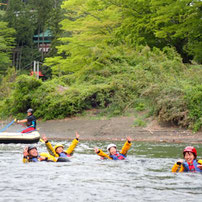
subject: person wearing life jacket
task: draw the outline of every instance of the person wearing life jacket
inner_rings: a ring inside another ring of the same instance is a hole
[[[102,159],[119,160],[125,160],[126,158],[127,153],[130,148],[132,144],[131,141],[133,140],[129,137],[127,137],[127,139],[125,143],[120,152],[117,151],[117,146],[114,144],[109,144],[107,147],[107,152],[108,150],[109,154],[104,153],[101,149],[96,148],[94,149],[95,153],[99,155]]]
[[[72,142],[68,149],[65,152],[64,150],[64,146],[61,144],[56,144],[53,149],[53,147],[44,134],[42,138],[43,139],[45,143],[49,153],[50,154],[53,156],[58,158],[58,162],[62,162],[67,160],[64,160],[68,157],[71,157],[73,154],[73,152],[79,141],[79,139],[80,135],[76,132],[76,137]]]
[[[38,154],[37,148],[34,146],[29,146],[25,148],[23,154],[23,163],[36,162],[46,161],[47,162],[56,162],[57,160],[57,159],[49,154],[45,153],[42,153]]]
[[[19,124],[24,123],[26,123],[27,127],[27,128],[20,132],[22,133],[26,133],[31,132],[35,130],[36,130],[36,119],[34,115],[33,114],[33,108],[32,110],[31,108],[27,110],[27,115],[28,115],[26,119],[21,120],[17,120],[18,125]]]
[[[183,153],[184,157],[184,160],[181,159],[176,162],[172,168],[172,172],[202,172],[202,160],[197,160],[197,151],[194,147],[190,146],[188,146],[184,149]]]

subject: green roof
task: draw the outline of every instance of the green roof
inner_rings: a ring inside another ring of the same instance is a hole
[[[39,40],[39,43],[51,43],[51,40]],[[34,40],[34,43],[38,43],[38,40]]]
[[[46,37],[52,37],[52,35],[50,31],[51,30],[46,30],[46,31],[41,33],[38,35],[34,35],[34,38],[38,38],[39,36],[39,38]]]

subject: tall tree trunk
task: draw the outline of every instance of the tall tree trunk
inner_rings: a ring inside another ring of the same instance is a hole
[[[42,42],[42,62],[44,58],[44,29],[43,29]]]
[[[39,40],[40,30],[40,25],[38,28],[38,44],[37,42],[38,46],[38,50],[39,48],[39,42],[40,38]]]

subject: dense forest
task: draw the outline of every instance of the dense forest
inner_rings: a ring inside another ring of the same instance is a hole
[[[121,115],[130,110],[147,112],[145,117],[154,117],[160,122],[169,123],[186,128],[190,128],[196,131],[201,129],[202,123],[202,1],[198,0],[94,0],[3,0],[0,6],[0,117],[22,117],[29,107],[34,108],[37,118],[49,119],[62,118],[78,114],[88,109],[101,109],[103,114],[111,116]],[[30,76],[34,61],[40,61],[40,68],[44,76],[38,79],[34,76]],[[49,50],[44,52],[43,48],[50,41]]]

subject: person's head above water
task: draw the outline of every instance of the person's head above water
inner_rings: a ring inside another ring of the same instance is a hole
[[[36,147],[34,146],[29,146],[27,150],[27,151],[29,155],[29,156],[33,157],[37,157],[38,156],[38,152]]]
[[[64,153],[64,146],[61,144],[56,144],[54,148],[55,152],[58,154],[62,153],[63,151]]]
[[[107,151],[111,154],[109,155],[113,155],[117,153],[117,148],[115,144],[109,144],[107,147]]]
[[[183,151],[183,153],[184,157],[187,162],[191,162],[195,159],[197,158],[197,151],[194,147],[190,146],[187,146]]]

